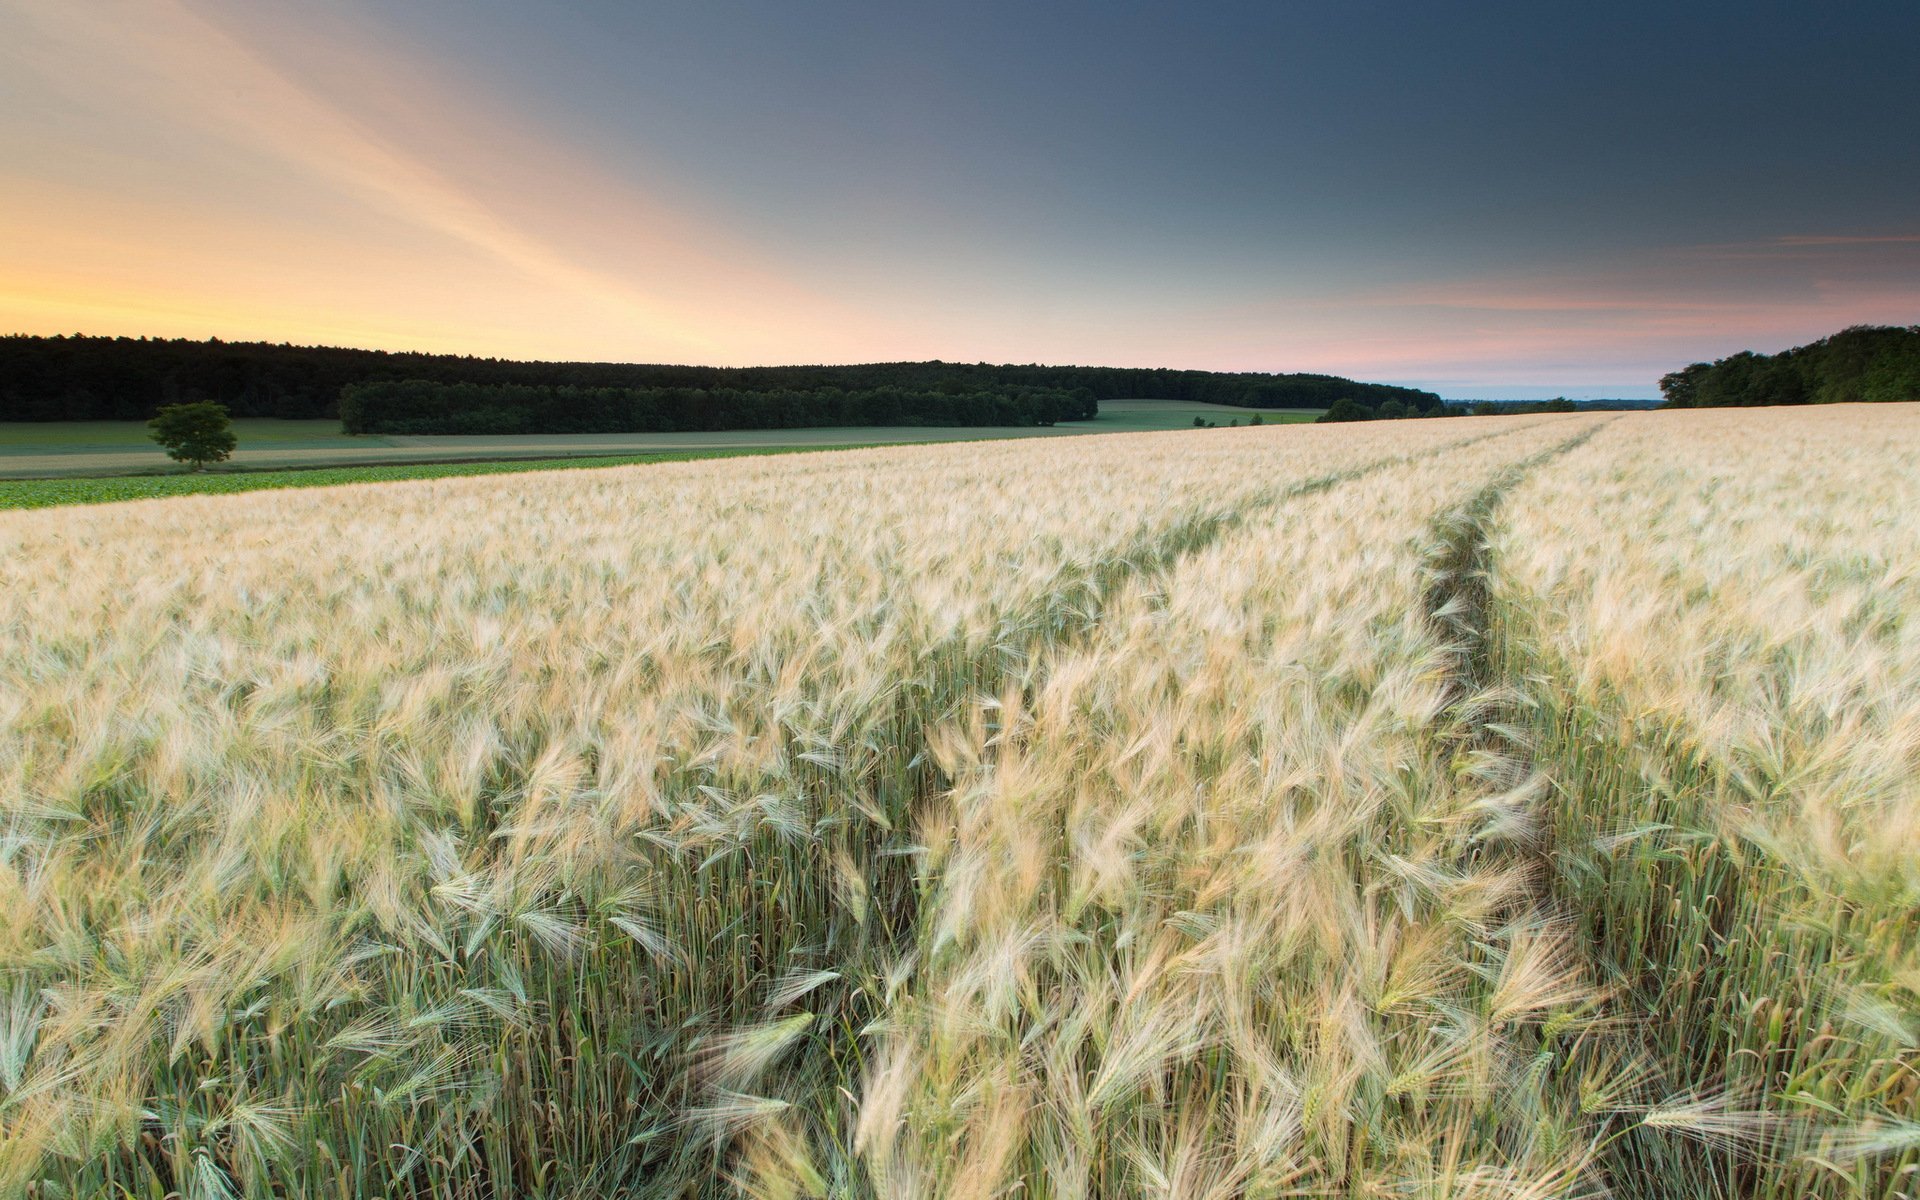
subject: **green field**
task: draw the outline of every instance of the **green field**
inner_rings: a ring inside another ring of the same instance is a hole
[[[1092,431],[1105,432],[1154,431],[1191,427],[1196,416],[1226,427],[1232,420],[1246,425],[1255,414],[1261,416],[1264,424],[1310,422],[1325,410],[1307,409],[1256,410],[1231,406],[1182,401],[1148,400],[1109,400],[1100,402],[1100,413],[1094,420],[1057,428],[1061,432]]]
[[[0,424],[0,455],[50,455],[87,454],[119,450],[157,451],[142,421],[76,421],[72,422],[13,422]],[[345,435],[336,420],[280,420],[269,418],[236,418],[232,424],[241,445],[301,449],[356,448],[391,444],[387,438]]]
[[[610,467],[703,459],[773,455],[819,450],[860,448],[860,446],[756,447],[687,451],[665,451],[631,455],[475,462],[356,466],[270,471],[245,471],[0,480],[0,510],[103,503],[198,494],[224,494],[278,489],[571,469]]]
[[[670,455],[703,456],[722,451],[800,449],[1147,431],[1190,428],[1196,416],[1223,426],[1251,420],[1254,410],[1179,401],[1120,400],[1103,402],[1097,419],[1051,427],[854,427],[688,433],[566,434],[517,436],[348,436],[331,420],[238,419],[233,423],[240,447],[221,475],[302,468],[519,461]],[[43,480],[169,475],[182,471],[148,440],[145,425],[135,422],[0,423],[0,479]],[[1318,410],[1279,410],[1260,413],[1266,423],[1308,421],[1318,415]],[[197,484],[181,491],[252,490]],[[312,478],[305,482],[318,485],[339,480]],[[138,494],[176,494],[162,489]]]

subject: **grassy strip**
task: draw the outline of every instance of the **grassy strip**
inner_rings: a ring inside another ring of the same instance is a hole
[[[866,448],[861,444],[789,447],[753,447],[652,452],[614,456],[396,465],[381,465],[144,476],[89,477],[34,480],[0,480],[0,509],[23,509],[205,494],[225,494],[299,487],[316,487],[555,470],[596,468],[706,459]]]

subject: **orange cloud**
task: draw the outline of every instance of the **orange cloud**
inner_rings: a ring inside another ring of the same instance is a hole
[[[126,319],[137,333],[217,321],[200,331],[237,337],[233,316],[247,329],[276,326],[281,337],[311,338],[323,327],[375,340],[503,353],[697,360],[762,359],[830,350],[849,327],[874,323],[762,266],[757,248],[636,192],[471,97],[438,94],[419,84],[430,73],[369,43],[324,46],[321,63],[283,64],[244,40],[217,14],[162,0],[111,9],[29,0],[21,7],[44,86],[76,104],[106,108],[102,126],[146,130],[175,160],[151,169],[130,150],[121,190],[96,173],[65,189],[57,182],[74,168],[71,143],[0,170],[7,186],[0,208],[15,234],[0,238],[0,324],[44,328],[47,319]],[[383,81],[382,103],[413,115],[411,138],[310,81],[314,75],[352,82]],[[188,200],[141,184],[176,171],[187,161],[206,169],[205,196]],[[248,278],[263,255],[277,268],[270,288]],[[221,196],[243,193],[254,205],[243,212]],[[204,213],[218,214],[220,231],[206,237]]]

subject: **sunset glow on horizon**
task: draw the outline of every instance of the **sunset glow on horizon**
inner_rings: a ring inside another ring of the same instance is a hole
[[[1372,17],[1292,6],[989,6],[911,14],[886,6],[647,5],[248,4],[220,0],[0,1],[0,332],[216,337],[551,359],[742,364],[933,359],[1325,372],[1475,395],[1650,396],[1663,370],[1742,349],[1774,350],[1854,324],[1920,322],[1920,161],[1887,146],[1920,108],[1912,87],[1894,87],[1920,31],[1914,7],[1874,2],[1804,20],[1781,8],[1552,14],[1517,7]],[[1575,44],[1608,51],[1572,61]]]

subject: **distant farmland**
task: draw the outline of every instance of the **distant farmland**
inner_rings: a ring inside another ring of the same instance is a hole
[[[1478,1197],[1894,1198],[1910,1193],[1920,1149],[1920,408],[1889,405],[1437,420],[999,441],[206,496],[0,515],[0,1194],[25,1196]]]
[[[237,468],[266,469],[469,460],[509,460],[713,450],[900,444],[1190,428],[1196,416],[1225,427],[1235,420],[1245,424],[1257,415],[1270,424],[1313,420],[1320,410],[1257,410],[1184,401],[1114,400],[1103,402],[1098,418],[1048,427],[841,427],[688,433],[485,436],[347,436],[336,421],[241,418],[234,422],[240,445],[232,460]],[[178,471],[137,421],[0,423],[0,480]]]

